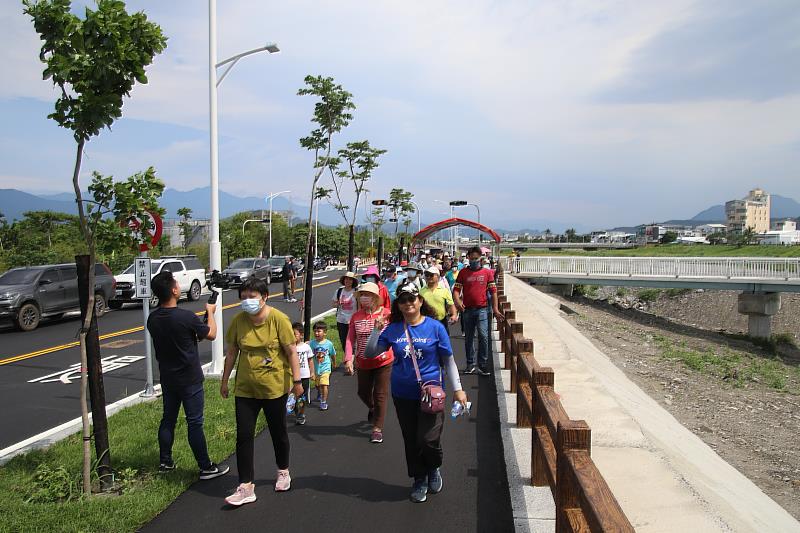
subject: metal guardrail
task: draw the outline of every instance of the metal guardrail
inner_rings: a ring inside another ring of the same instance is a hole
[[[634,533],[633,528],[591,457],[591,430],[584,420],[570,420],[554,389],[554,373],[552,368],[541,367],[534,357],[533,341],[523,336],[523,323],[516,321],[516,314],[504,293],[503,273],[498,277],[498,303],[507,320],[497,323],[505,359],[505,368],[511,370],[511,392],[517,395],[517,427],[531,428],[532,449],[531,464],[531,484],[535,486],[550,486],[556,506],[556,533],[579,532],[609,532]]]
[[[557,275],[578,277],[583,276],[650,278],[666,278],[704,280],[739,280],[771,282],[800,280],[800,258],[698,257],[593,257],[571,256],[531,256],[516,258],[505,257],[501,259],[504,269],[515,274],[529,274],[546,276]]]

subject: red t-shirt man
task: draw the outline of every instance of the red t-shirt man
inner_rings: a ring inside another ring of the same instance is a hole
[[[494,271],[480,267],[480,253],[476,251],[471,251],[468,257],[470,265],[459,271],[453,290],[454,302],[459,311],[469,308],[482,308],[487,306],[487,292],[492,294],[492,309],[496,318],[502,319],[502,315],[499,310],[496,294],[497,290],[494,278]]]

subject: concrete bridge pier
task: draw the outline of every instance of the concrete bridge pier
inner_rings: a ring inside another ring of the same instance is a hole
[[[770,292],[743,292],[738,295],[738,311],[739,313],[748,315],[748,332],[749,336],[759,338],[769,338],[771,334],[771,317],[780,310],[780,293]]]

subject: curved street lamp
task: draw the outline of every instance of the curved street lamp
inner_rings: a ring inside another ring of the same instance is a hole
[[[280,51],[277,45],[272,43],[233,56],[220,62],[217,61],[216,10],[216,0],[209,0],[209,108],[210,130],[210,154],[211,226],[209,240],[209,257],[211,270],[221,270],[221,247],[219,233],[219,199],[218,176],[218,142],[217,89],[219,85],[238,61],[244,57],[264,51],[272,54]],[[223,368],[223,336],[218,336],[212,343],[212,364],[207,374],[214,375],[220,375]],[[221,332],[223,327],[222,303],[215,310],[214,317]],[[217,79],[217,68],[229,64],[228,68]]]

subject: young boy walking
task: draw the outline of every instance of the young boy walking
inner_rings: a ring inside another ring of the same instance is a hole
[[[205,339],[213,340],[216,336],[217,328],[214,318],[215,305],[206,304],[208,320],[207,326],[195,313],[176,307],[181,293],[177,282],[168,270],[155,276],[151,281],[152,292],[159,298],[160,306],[149,315],[147,326],[152,338],[159,367],[163,404],[163,413],[158,433],[160,456],[159,471],[163,473],[177,469],[172,457],[175,428],[181,405],[183,405],[188,431],[188,441],[200,470],[199,479],[204,480],[216,478],[228,472],[229,466],[219,466],[210,460],[203,428],[204,414],[204,378],[198,352],[198,341]]]
[[[304,392],[302,396],[298,398],[295,405],[296,425],[302,425],[306,424],[305,408],[309,401],[310,380],[315,379],[314,362],[313,364],[314,354],[310,346],[303,339],[303,327],[301,323],[297,322],[292,324],[296,341],[296,347],[299,359],[300,369],[300,377]]]
[[[309,344],[315,356],[316,385],[320,394],[320,409],[324,411],[328,409],[328,399],[330,380],[330,375],[335,362],[336,351],[332,342],[326,338],[327,326],[325,322],[320,321],[313,325],[314,338]]]

